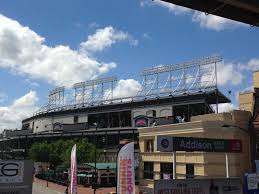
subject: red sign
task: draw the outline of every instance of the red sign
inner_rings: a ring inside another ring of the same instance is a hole
[[[229,148],[231,152],[242,152],[242,142],[239,140],[230,140],[229,146],[231,147]]]

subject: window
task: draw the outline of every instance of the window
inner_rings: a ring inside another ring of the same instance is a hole
[[[186,164],[186,178],[194,178],[194,164]]]
[[[74,116],[74,124],[78,124],[78,116]]]
[[[172,179],[173,177],[173,163],[161,163],[160,166],[160,170],[161,174],[160,175],[160,179],[167,179],[165,180]]]
[[[154,152],[154,141],[152,140],[145,140],[145,152]]]
[[[259,153],[259,143],[256,143],[256,153]]]
[[[153,179],[154,177],[154,171],[153,173],[154,167],[154,163],[152,162],[144,162],[144,179]]]

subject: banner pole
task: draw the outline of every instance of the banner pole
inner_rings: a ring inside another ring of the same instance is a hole
[[[176,177],[176,151],[174,151],[173,154],[173,178],[175,181]]]

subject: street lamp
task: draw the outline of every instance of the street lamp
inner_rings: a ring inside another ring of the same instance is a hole
[[[97,158],[96,160],[97,154],[97,147],[96,149],[97,145],[97,137],[96,133],[98,128],[98,124],[96,123],[93,124],[96,126],[95,129],[95,153],[94,151],[95,157],[95,163],[94,161],[95,165],[94,182],[94,194],[96,194],[97,186],[97,168],[96,170],[97,162]]]
[[[49,170],[50,168],[48,166],[47,171],[48,169],[47,174],[47,186],[48,188],[49,175]]]

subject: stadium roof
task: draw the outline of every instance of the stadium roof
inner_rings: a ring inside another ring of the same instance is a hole
[[[30,120],[36,118],[44,116],[50,116],[67,114],[84,113],[84,112],[91,113],[96,113],[121,110],[129,110],[134,108],[146,106],[165,105],[176,105],[174,106],[181,105],[196,104],[203,103],[212,104],[223,103],[227,103],[231,102],[226,96],[217,89],[213,91],[207,91],[203,92],[203,91],[192,94],[188,94],[188,93],[176,96],[171,95],[164,97],[158,97],[151,99],[142,99],[138,101],[121,101],[120,103],[112,104],[104,104],[96,106],[85,107],[84,105],[79,106],[75,106],[72,108],[67,109],[59,108],[50,112],[40,112],[29,118],[22,120],[25,122]]]
[[[257,0],[162,0],[164,1],[189,8],[201,11],[209,14],[213,14],[219,16],[234,20],[255,26],[259,26],[259,1]]]

